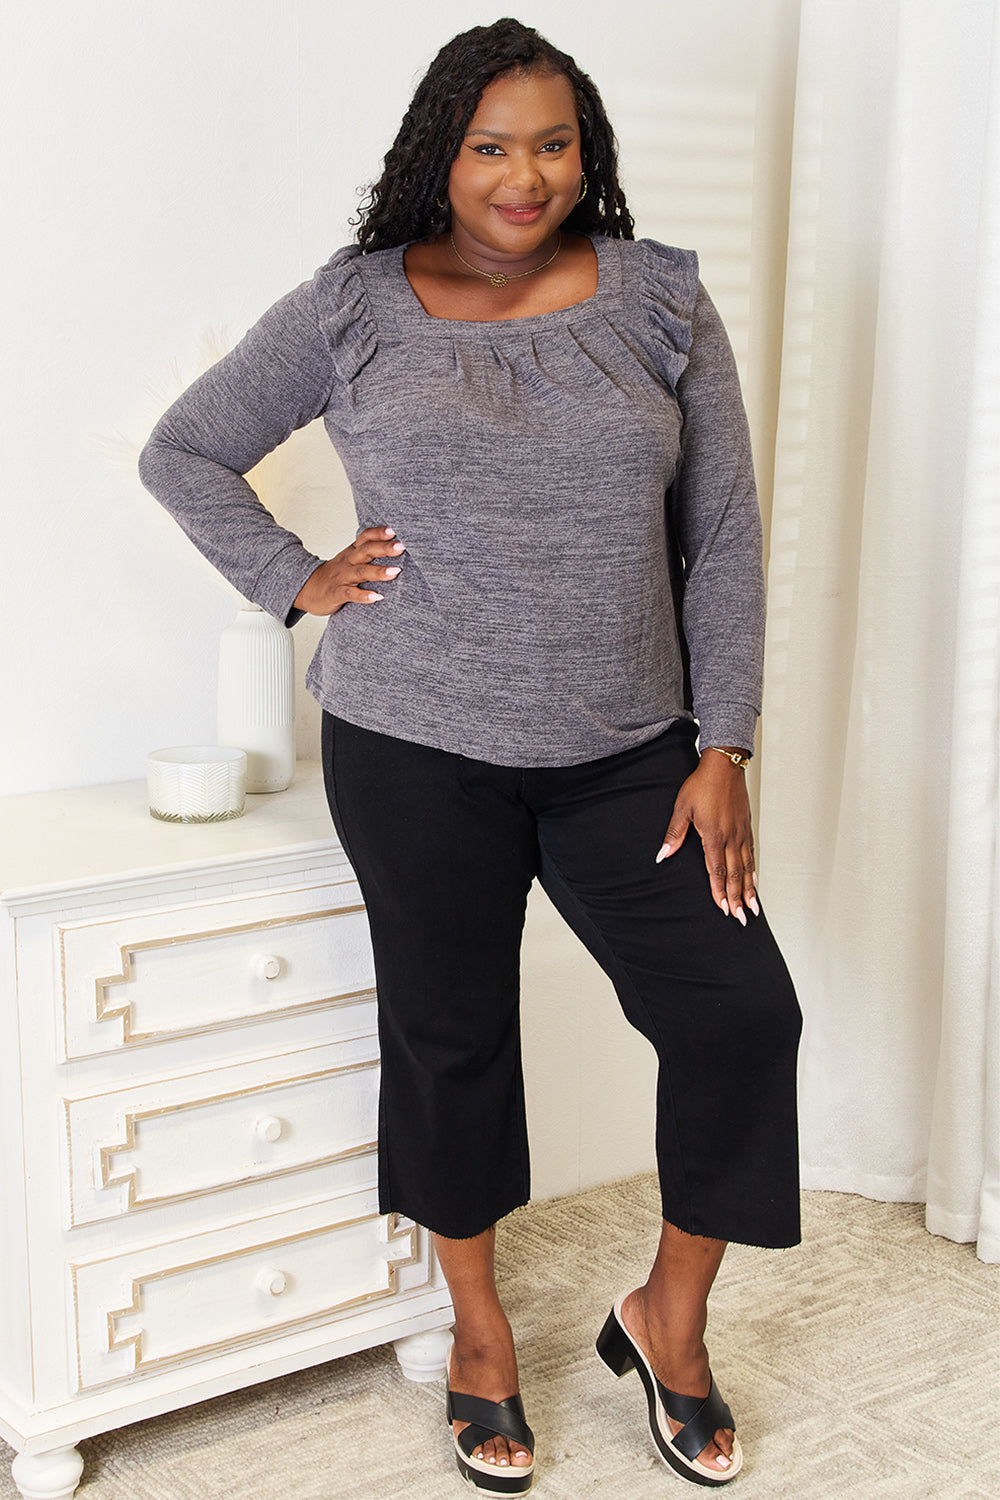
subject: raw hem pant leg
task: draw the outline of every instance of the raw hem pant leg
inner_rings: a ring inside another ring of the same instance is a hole
[[[678,853],[657,866],[655,859],[680,785],[698,761],[691,736],[683,728],[607,761],[529,774],[530,802],[539,815],[540,879],[553,903],[609,975],[628,1019],[654,1045],[658,1058],[656,1146],[664,1218],[691,1234],[777,1248],[797,1243],[800,1237],[795,1065],[801,1018],[789,975],[764,917],[749,916],[747,929],[721,913],[712,900],[701,842],[692,827]]]
[[[534,820],[516,795],[521,773],[368,731],[324,715],[324,765],[332,816],[365,898],[375,957],[381,1060],[379,1132],[379,1210],[400,1213],[449,1238],[471,1238],[529,1199],[530,1186],[519,1024],[519,956],[528,890],[538,867]]]

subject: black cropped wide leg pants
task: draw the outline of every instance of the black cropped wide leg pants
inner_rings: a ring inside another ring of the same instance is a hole
[[[379,1128],[380,1204],[450,1238],[474,1237],[529,1198],[529,1168],[519,1029],[519,956],[528,889],[536,877],[567,922],[610,977],[627,1019],[654,1045],[658,1058],[656,1149],[663,1217],[691,1234],[777,1248],[799,1239],[795,1066],[801,1018],[789,975],[763,914],[744,927],[718,910],[711,897],[701,842],[693,828],[675,856],[655,864],[677,790],[698,762],[693,726],[680,722],[648,744],[596,761],[562,768],[506,768],[372,732],[324,714],[323,754],[328,796],[337,832],[357,874],[368,911],[375,957],[382,1070]]]

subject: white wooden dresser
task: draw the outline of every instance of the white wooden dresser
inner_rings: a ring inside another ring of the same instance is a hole
[[[0,800],[0,1245],[0,1433],[16,1450],[13,1480],[29,1500],[69,1500],[81,1478],[80,1438],[390,1340],[410,1378],[432,1379],[443,1373],[452,1308],[426,1232],[408,1220],[378,1215],[375,1181],[378,1060],[372,961],[360,891],[329,823],[318,765],[300,764],[288,792],[249,798],[244,818],[214,826],[177,826],[152,820],[140,782]]]

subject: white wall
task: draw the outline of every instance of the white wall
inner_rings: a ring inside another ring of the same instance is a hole
[[[3,732],[0,736],[0,793],[141,777],[149,747],[214,740],[215,650],[233,598],[134,478],[134,455],[161,409],[208,360],[206,348],[232,343],[263,309],[349,239],[357,186],[376,176],[416,77],[444,39],[501,9],[440,0],[416,6],[373,0],[364,8],[331,0],[147,0],[12,0],[0,21],[6,289],[2,413]],[[595,75],[617,127],[639,232],[700,249],[704,276],[729,322],[744,370],[764,489],[769,479],[782,286],[785,209],[798,0],[701,0],[701,4],[538,0],[518,10]],[[541,900],[534,902],[525,958],[530,1107],[539,1195],[639,1170],[652,1162],[648,1049],[622,1023],[605,981]],[[266,496],[316,552],[335,551],[354,533],[348,493],[319,427],[300,433],[268,467]],[[300,755],[315,755],[317,708],[300,691]],[[307,621],[296,630],[300,679],[319,627]]]

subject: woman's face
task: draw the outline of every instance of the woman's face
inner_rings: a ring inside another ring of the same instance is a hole
[[[484,90],[451,170],[448,190],[456,239],[468,248],[512,258],[529,255],[557,231],[579,197],[581,185],[580,135],[572,86],[563,74],[513,73],[495,78]]]

